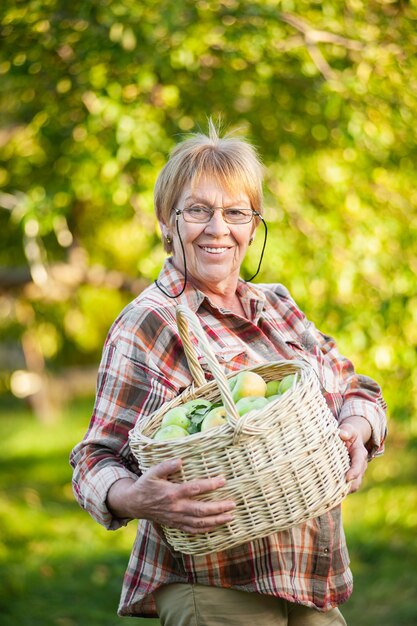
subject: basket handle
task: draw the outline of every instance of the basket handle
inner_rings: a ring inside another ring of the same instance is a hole
[[[183,305],[177,305],[176,310],[176,315],[179,333],[181,337],[189,368],[198,386],[202,386],[207,383],[204,373],[198,361],[196,352],[189,335],[189,326],[204,352],[210,370],[218,387],[226,412],[227,423],[233,428],[233,444],[237,445],[242,435],[255,435],[267,432],[274,427],[249,424],[250,411],[240,416],[234,403],[226,376],[215,355],[197,317],[190,309]],[[291,362],[303,378],[303,371],[308,363],[295,360]]]
[[[204,373],[199,363],[194,347],[190,341],[189,332],[189,325],[200,346],[203,350],[210,370],[213,375],[219,389],[228,420],[230,425],[235,429],[236,423],[240,418],[232,398],[230,389],[225,375],[212,349],[196,315],[189,309],[181,304],[176,307],[176,315],[178,328],[183,344],[188,364],[193,377],[198,386],[203,386],[207,382],[205,378]]]

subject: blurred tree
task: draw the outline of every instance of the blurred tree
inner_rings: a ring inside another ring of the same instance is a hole
[[[0,255],[2,370],[2,390],[8,391],[13,370],[54,371],[63,366],[97,363],[106,331],[120,308],[156,276],[164,256],[153,211],[152,188],[158,172],[179,135],[205,127],[207,116],[221,116],[227,129],[239,129],[258,147],[267,167],[266,212],[270,225],[270,242],[260,280],[285,282],[315,324],[338,337],[342,349],[353,357],[359,368],[385,382],[385,392],[395,418],[416,434],[417,371],[416,218],[417,193],[414,189],[416,152],[417,74],[415,50],[416,2],[381,0],[349,0],[344,3],[284,0],[277,4],[266,0],[185,0],[181,3],[126,0],[74,1],[3,0],[1,12]],[[14,388],[23,395],[40,379],[14,378]],[[260,236],[243,271],[252,272],[260,244]]]

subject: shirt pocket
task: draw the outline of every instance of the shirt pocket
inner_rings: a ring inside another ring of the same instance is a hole
[[[235,344],[237,345],[226,346],[219,348],[214,352],[217,360],[222,367],[226,375],[232,372],[240,370],[251,366],[251,364],[248,353],[242,345]],[[206,378],[212,380],[213,378],[206,356],[203,354],[198,354],[198,361],[202,368],[206,376]]]

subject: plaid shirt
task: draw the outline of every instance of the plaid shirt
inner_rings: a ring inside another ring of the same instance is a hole
[[[73,487],[79,503],[97,521],[108,529],[117,529],[131,520],[114,518],[106,506],[106,496],[111,485],[120,478],[135,477],[140,473],[128,444],[128,433],[135,423],[177,395],[192,383],[175,320],[175,308],[180,302],[196,312],[217,357],[227,373],[262,362],[303,357],[311,363],[320,377],[328,404],[338,422],[352,415],[360,415],[368,420],[373,431],[369,447],[369,457],[382,453],[386,430],[385,405],[379,386],[370,379],[355,373],[351,363],[339,354],[333,340],[316,330],[296,305],[285,288],[277,283],[252,285],[239,281],[238,290],[247,320],[213,305],[203,293],[188,285],[182,295],[174,300],[168,298],[153,284],[124,309],[109,331],[99,371],[96,400],[93,414],[86,436],[71,452],[71,463],[74,469]],[[197,557],[171,552],[155,526],[147,520],[139,520],[137,534],[125,576],[119,610],[120,615],[153,616],[156,612],[151,592],[162,585],[177,582],[211,585],[282,597],[287,600],[323,610],[327,610],[347,600],[352,591],[352,579],[339,506],[320,517],[298,526],[223,552]],[[185,279],[167,259],[158,280],[169,293],[178,293]],[[208,380],[212,379],[203,355],[195,345]]]

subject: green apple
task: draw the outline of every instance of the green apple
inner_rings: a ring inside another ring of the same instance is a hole
[[[280,382],[279,380],[273,380],[266,383],[266,390],[265,397],[269,398],[270,397],[277,394]]]
[[[177,425],[173,424],[162,427],[156,432],[154,436],[154,440],[159,441],[165,441],[182,438],[188,436],[188,432],[183,428]]]
[[[161,427],[172,425],[181,426],[184,430],[189,426],[190,422],[189,418],[187,416],[187,410],[184,405],[172,408],[165,414],[163,418],[161,423]]]
[[[221,426],[227,422],[226,415],[226,410],[224,406],[216,407],[209,412],[204,419],[201,424],[201,432],[203,432],[213,428]]]
[[[285,391],[289,390],[293,385],[295,381],[296,377],[296,375],[294,374],[290,374],[281,379],[278,389],[278,393],[281,394],[285,393]]]
[[[267,399],[269,403],[270,403],[280,398],[281,398],[282,394],[274,394],[276,395],[269,396]]]
[[[269,403],[269,399],[268,399],[263,396],[259,397],[260,396],[251,396],[242,398],[236,402],[236,407],[240,416],[250,411],[254,410],[258,410],[262,408]]]
[[[232,399],[236,402],[242,398],[252,396],[265,396],[267,385],[261,376],[254,372],[250,371],[243,371],[238,374],[229,380],[229,385],[232,392]]]

